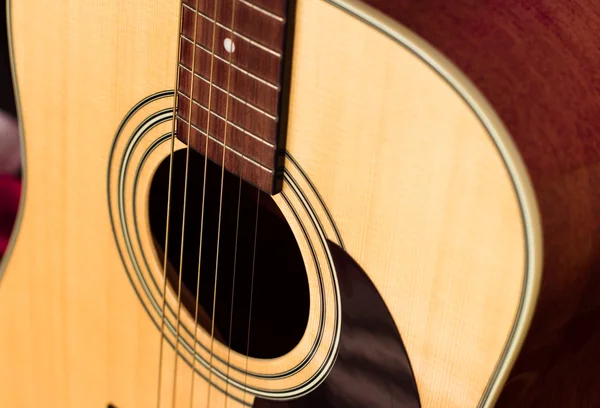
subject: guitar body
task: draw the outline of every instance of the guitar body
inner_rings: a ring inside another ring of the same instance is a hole
[[[24,198],[12,246],[0,269],[0,406],[29,407],[240,407],[244,406],[427,407],[486,407],[495,404],[516,360],[534,314],[542,273],[542,228],[534,186],[518,149],[530,142],[543,153],[542,141],[513,138],[484,96],[448,60],[406,28],[373,9],[353,1],[297,0],[296,5],[282,188],[271,200],[293,235],[305,273],[308,318],[296,345],[272,358],[260,358],[226,347],[227,339],[199,322],[192,309],[182,308],[176,284],[163,287],[163,256],[151,222],[154,179],[170,158],[174,82],[177,72],[180,0],[105,2],[86,0],[45,2],[9,1],[9,26],[25,163]],[[189,150],[180,140],[173,140],[173,151],[182,159]],[[291,309],[285,291],[278,296],[280,310]],[[249,233],[239,244],[252,248]],[[584,166],[598,166],[597,153]]]

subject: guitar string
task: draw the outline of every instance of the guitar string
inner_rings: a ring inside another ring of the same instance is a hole
[[[217,240],[214,282],[211,327],[209,367],[207,399],[206,407],[209,407],[210,403],[212,372],[212,366],[214,351],[216,304],[218,281],[218,273],[222,217],[225,167],[225,163],[227,148],[227,137],[229,105],[231,81],[232,62],[233,52],[229,53],[228,69],[227,78],[226,97],[224,121],[223,149],[222,158],[222,163],[220,186],[219,213],[218,217]],[[233,38],[233,30],[235,26],[235,19],[237,0],[232,0],[231,29]],[[242,169],[240,160],[239,168],[240,176]],[[207,113],[210,115],[210,105]],[[229,50],[233,51],[233,44]],[[214,22],[216,27],[216,14]],[[215,3],[215,10],[217,6]],[[215,50],[213,49],[213,55]]]
[[[172,398],[172,407],[175,407],[177,396],[177,381],[178,369],[181,317],[181,296],[183,269],[185,232],[186,221],[188,186],[190,148],[189,143],[193,119],[192,115],[193,111],[193,97],[197,41],[197,23],[198,19],[194,18],[194,30],[192,56],[191,71],[192,71],[189,95],[189,106],[187,118],[188,122],[186,140],[186,160],[184,180],[182,220],[180,245],[179,270],[177,296],[177,305],[176,328],[173,375]],[[195,17],[198,10],[199,0],[196,0],[194,12]]]
[[[253,295],[253,290],[255,274],[256,256],[257,241],[258,231],[259,213],[260,205],[260,191],[261,190],[257,189],[257,200],[255,220],[254,238],[253,249],[253,254],[251,276],[248,322],[247,342],[246,347],[246,357],[244,373],[244,392],[243,396],[242,401],[246,401],[247,391],[247,386],[248,368],[250,345],[250,338],[252,317]]]
[[[204,221],[208,164],[210,126],[212,99],[214,63],[215,59],[216,34],[217,20],[218,0],[215,0],[214,11],[211,53],[208,102],[207,111],[207,122],[205,140],[203,180],[201,212],[201,222],[199,244],[198,266],[196,292],[195,296],[194,331],[194,340],[192,350],[193,354],[192,359],[192,368],[191,372],[192,380],[190,394],[190,408],[193,407],[195,382],[196,377],[195,373],[196,369],[196,347],[198,343],[198,322],[197,324],[199,305],[198,307],[201,271],[202,249],[204,226]],[[197,7],[194,13],[194,17],[196,24],[199,18]],[[193,87],[192,89],[190,104],[193,104]],[[192,71],[192,77],[195,77],[195,71]],[[197,49],[196,44],[194,44],[194,51]],[[195,29],[195,37],[197,29]]]
[[[239,178],[237,211],[236,220],[236,229],[234,249],[233,271],[232,278],[231,301],[230,305],[229,328],[228,349],[226,369],[226,373],[225,377],[229,380],[232,338],[233,326],[233,314],[235,295],[237,263],[237,256],[239,233],[240,212],[241,204],[242,178],[241,174]],[[225,406],[226,408],[229,400],[229,381],[227,381],[225,387]]]
[[[248,371],[250,344],[250,339],[252,315],[253,297],[253,290],[255,274],[256,254],[258,231],[258,226],[260,207],[260,189],[256,188],[257,195],[253,243],[253,252],[251,272],[250,295],[249,303],[247,336],[243,388],[243,392],[242,401],[246,401],[247,395],[247,387]],[[232,297],[229,330],[230,335],[229,337],[227,366],[227,378],[229,375],[231,348],[231,337],[233,325],[233,312],[235,288],[236,266],[238,242],[239,220],[239,213],[240,209],[242,180],[240,175],[240,182],[238,196],[238,217],[236,223],[236,238],[235,245],[234,266],[232,290]],[[228,391],[229,382],[227,382],[225,396],[225,408],[227,408],[227,404],[229,400]]]
[[[227,352],[226,374],[225,377],[229,380],[231,353],[233,326],[233,318],[235,299],[235,295],[237,272],[239,230],[241,205],[242,182],[241,167],[240,169],[238,191],[236,222],[236,230],[234,248],[233,273],[232,276],[231,301],[230,305],[229,328],[229,334]],[[225,408],[227,408],[229,400],[229,389],[230,381],[226,381],[224,395],[225,393]],[[243,163],[245,156],[243,149],[241,149],[241,159],[240,163]],[[241,100],[245,105],[247,97],[244,95]],[[235,35],[234,27],[232,25],[232,39]],[[231,53],[235,52],[235,48],[231,48]]]
[[[178,105],[178,99],[176,93],[174,97],[171,136],[171,141],[169,161],[169,174],[168,187],[166,217],[165,238],[165,247],[163,263],[163,279],[161,315],[159,355],[157,394],[157,408],[160,408],[160,401],[162,385],[162,370],[163,356],[165,316],[167,277],[168,253],[169,232],[170,216],[173,161]],[[179,82],[179,64],[181,57],[182,49],[180,36],[178,36],[178,42],[177,46],[178,52],[176,75],[174,89],[177,90]],[[179,11],[179,21],[178,25],[181,32],[183,21],[183,3]]]
[[[247,386],[248,378],[248,369],[249,361],[251,333],[252,315],[253,302],[254,294],[253,290],[254,286],[257,251],[258,230],[260,207],[260,201],[261,191],[257,188],[256,210],[255,217],[252,264],[251,271],[250,294],[248,316],[247,343],[246,341],[245,360],[243,388],[243,394],[242,401],[246,401],[248,390]]]

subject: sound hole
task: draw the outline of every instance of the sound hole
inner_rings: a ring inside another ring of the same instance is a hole
[[[197,280],[200,270],[200,280],[197,321],[207,332],[211,333],[215,280],[218,273],[215,309],[215,337],[225,345],[231,340],[231,348],[242,354],[257,358],[276,358],[289,352],[299,343],[306,329],[309,311],[309,294],[307,277],[299,247],[288,224],[273,199],[244,181],[240,193],[240,179],[227,171],[224,176],[217,271],[217,236],[219,232],[219,216],[222,168],[209,161],[206,176],[206,191],[201,258],[199,254],[204,176],[204,157],[190,150],[185,223],[183,228],[183,204],[186,162],[186,151],[182,150],[174,153],[173,163],[168,252],[169,266],[167,272],[168,282],[177,294],[180,266],[182,271],[182,305],[191,315],[195,315]],[[149,200],[150,223],[156,249],[162,260],[164,252],[169,174],[169,157],[158,167],[152,182]],[[180,260],[182,229],[184,233],[183,259]],[[258,200],[258,227],[255,232],[257,207]],[[251,287],[254,262],[254,281]],[[238,221],[238,196],[239,200],[239,226]],[[248,329],[250,320],[250,332],[248,341]],[[256,234],[256,252],[254,248]]]

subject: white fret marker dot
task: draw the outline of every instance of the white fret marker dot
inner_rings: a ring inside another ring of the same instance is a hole
[[[228,53],[233,53],[235,52],[235,45],[233,41],[229,38],[226,38],[224,41],[224,47]]]

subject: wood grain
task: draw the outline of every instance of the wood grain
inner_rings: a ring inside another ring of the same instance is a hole
[[[178,118],[177,127],[177,137],[190,144],[196,150],[204,155],[208,146],[208,158],[215,163],[224,167],[230,172],[239,176],[242,175],[245,180],[264,191],[271,191],[273,187],[273,171],[261,165],[259,161],[254,161],[253,156],[262,161],[274,161],[274,150],[259,143],[246,142],[248,136],[231,129],[230,127],[227,131],[228,136],[232,136],[226,146],[225,157],[223,154],[224,144],[217,142],[218,138],[209,138],[208,144],[206,138],[206,132],[201,131],[194,127],[190,127],[189,122]],[[220,131],[223,138],[226,130],[223,122],[220,126],[214,124],[214,131]],[[252,151],[253,146],[256,150],[260,151]],[[241,153],[242,148],[245,153]]]
[[[207,24],[201,16],[197,16],[198,21],[196,25],[196,34],[194,34],[194,11],[184,7],[183,10],[182,34],[193,42],[194,40],[203,47],[208,50],[212,50],[213,34],[215,30],[215,51],[216,55],[223,57],[227,62],[231,56],[231,63],[273,84],[278,84],[280,79],[281,71],[281,55],[277,55],[262,48],[256,46],[249,41],[234,35],[235,52],[231,54],[223,46],[225,39],[231,37],[231,31],[221,26],[214,27],[213,24]],[[283,32],[279,32],[274,36],[281,40],[283,36]],[[281,53],[281,45],[275,48]]]
[[[298,20],[292,85],[291,112],[287,148],[308,174],[335,219],[348,251],[374,282],[395,319],[413,367],[423,407],[474,407],[486,403],[483,394],[499,361],[514,323],[523,288],[526,245],[533,248],[529,256],[535,255],[539,242],[526,242],[519,203],[513,185],[524,180],[511,180],[496,145],[480,121],[451,85],[409,50],[397,46],[395,40],[345,14],[337,14],[339,9],[325,2],[307,0],[298,3],[298,16],[311,16]],[[333,53],[330,44],[349,52]]]
[[[286,17],[286,8],[291,0],[253,0],[252,3],[280,17]]]
[[[215,4],[216,6],[216,21],[229,28],[275,51],[282,52],[284,44],[283,40],[285,19],[278,19],[261,12],[250,6],[250,2],[236,1],[234,24],[232,28],[232,21],[234,0],[198,0],[198,12],[214,20],[215,14]],[[195,11],[196,0],[185,0],[182,2]],[[281,0],[283,8],[287,10],[287,0]],[[205,19],[206,24],[212,26],[212,23]]]
[[[518,0],[496,1],[458,0],[450,3],[436,0],[364,0],[418,33],[452,59],[482,91],[492,104],[510,131],[523,156],[535,187],[542,217],[544,236],[544,271],[541,295],[531,331],[499,406],[592,407],[600,405],[600,396],[595,389],[600,379],[600,369],[594,364],[600,344],[600,328],[596,323],[600,318],[600,159],[600,85],[597,68],[600,63],[600,39],[595,28],[600,25],[600,7],[587,0],[542,0],[538,1]]]
[[[406,346],[424,407],[477,407],[504,347],[521,298],[526,247],[520,207],[504,161],[480,120],[449,84],[413,53],[365,23],[324,1],[298,0],[287,149],[302,171],[288,161],[285,167],[298,186],[285,183],[275,199],[292,228],[307,266],[312,313],[304,340],[294,352],[276,360],[249,360],[254,371],[262,374],[293,367],[303,356],[316,332],[314,316],[321,307],[314,257],[322,268],[329,264],[319,234],[328,238],[340,233],[346,250],[364,270],[383,299]],[[107,194],[107,168],[111,177],[111,192],[122,174],[125,192],[134,190],[133,171],[121,173],[118,162],[108,162],[118,126],[132,106],[155,92],[172,88],[176,74],[179,4],[170,0],[133,0],[125,3],[59,0],[50,3],[22,0],[11,3],[15,56],[27,160],[25,206],[16,243],[0,285],[0,406],[64,408],[88,406],[147,407],[156,405],[160,334],[145,306],[149,301],[135,295],[141,284],[130,280],[125,270],[133,261],[118,254],[123,241],[110,224]],[[164,377],[160,406],[190,407],[225,406],[226,397],[215,389],[225,384],[215,378],[207,405],[208,383],[181,362],[175,371],[173,348],[166,346],[162,370]],[[139,177],[139,195],[125,202],[125,215],[138,214],[140,240],[131,251],[138,255],[154,245],[148,232],[147,195],[155,167],[170,155],[169,143],[155,149]],[[263,379],[252,383],[279,390],[297,385],[316,368],[310,364],[302,374],[273,382]],[[160,278],[162,262],[155,254],[141,272]],[[171,131],[167,121],[156,128],[156,137],[140,141],[140,149],[148,148],[158,137]],[[333,283],[328,280],[323,303],[334,301]],[[333,317],[329,313],[324,336],[332,336]],[[330,215],[337,227],[315,224],[314,219],[328,220]],[[214,352],[222,358],[229,351],[218,343]],[[170,109],[174,101],[164,98],[158,109]],[[231,362],[244,363],[244,356],[231,352]],[[167,304],[174,305],[174,292],[166,291]],[[157,111],[148,107],[140,113],[145,117]],[[205,345],[209,335],[201,329],[199,335]],[[139,160],[142,154],[136,148],[131,160]],[[114,147],[124,150],[127,136]],[[183,314],[186,328],[194,318]],[[294,197],[297,189],[304,193],[303,200]],[[195,387],[194,401],[190,401],[192,383]],[[230,399],[228,407],[241,406]]]
[[[226,141],[228,147],[237,152],[243,152],[244,156],[264,166],[273,166],[275,150],[273,146],[267,144],[253,135],[249,134],[242,128],[236,126],[227,121],[227,126],[224,118],[216,115],[211,112],[210,115],[211,119],[209,124],[208,117],[209,115],[208,110],[194,103],[191,110],[192,114],[192,122],[200,129],[205,129],[210,126],[210,135],[220,142]],[[185,112],[189,111],[190,100],[183,95],[178,95],[178,105],[181,111]],[[180,138],[187,142],[187,130],[185,126],[181,130]],[[193,146],[199,146],[200,141],[196,140],[190,140]],[[188,118],[182,118],[188,123]]]
[[[279,93],[277,88],[260,81],[234,66],[231,67],[231,77],[229,80],[229,64],[227,60],[212,57],[211,53],[206,50],[201,49],[197,50],[195,57],[195,63],[192,62],[192,55],[193,43],[183,39],[182,44],[182,55],[181,64],[191,71],[193,64],[195,73],[208,81],[211,79],[211,60],[213,61],[212,76],[212,83],[225,90],[229,89],[231,93],[244,100],[245,100],[272,115],[278,116],[278,109]],[[200,81],[194,80],[195,83]]]
[[[243,129],[255,135],[260,135],[260,138],[273,145],[277,142],[277,119],[260,110],[246,101],[241,99],[232,97],[230,92],[229,105],[226,107],[227,95],[227,91],[213,84],[211,99],[211,111],[224,119],[227,107],[229,121],[236,124]],[[209,90],[211,86],[208,81],[196,80],[194,83],[194,102],[208,109]],[[191,84],[191,72],[180,66],[179,73],[179,80],[180,82],[179,93],[189,99]]]
[[[285,123],[287,110],[281,111],[282,88],[287,88],[282,73],[285,60],[291,59],[291,46],[285,51],[286,39],[290,34],[286,32],[287,2],[280,2],[286,10],[285,19],[244,1],[185,0],[181,10],[181,32],[180,73],[178,91],[187,96],[178,107],[178,116],[195,127],[196,131],[178,133],[178,139],[198,151],[206,151],[206,146],[200,146],[203,131],[216,140],[224,141],[225,150],[230,149],[243,157],[247,156],[266,168],[267,172],[254,169],[246,175],[248,165],[228,152],[231,161],[210,154],[223,149],[216,145],[208,150],[210,159],[271,194],[280,190],[285,142],[277,123]],[[213,104],[220,118],[206,114],[207,120],[203,119],[202,106],[208,111],[213,109]],[[189,97],[199,102],[199,106],[190,111]],[[232,41],[233,48],[226,50],[225,41]],[[230,141],[224,136],[230,134],[234,137]],[[269,145],[259,143],[260,139],[267,141]],[[253,135],[246,135],[247,129]],[[214,90],[215,99],[211,94]]]

